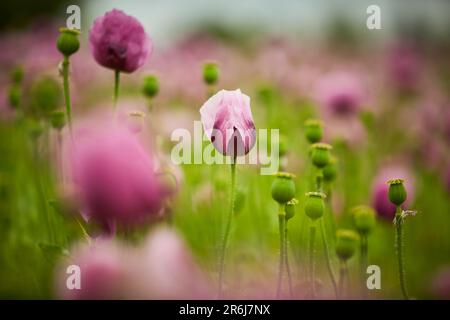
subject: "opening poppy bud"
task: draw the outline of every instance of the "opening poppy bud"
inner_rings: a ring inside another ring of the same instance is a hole
[[[277,178],[273,181],[271,189],[272,198],[276,201],[281,204],[285,204],[289,201],[294,198],[296,190],[295,184],[293,180],[295,176],[289,173],[281,172],[277,174]]]
[[[152,97],[156,96],[159,91],[159,82],[157,77],[153,75],[150,75],[144,78],[143,92],[145,96],[149,98],[154,98]]]
[[[294,198],[288,202],[287,203],[285,206],[285,214],[286,220],[288,220],[292,218],[295,214],[295,208],[298,203],[298,200]]]
[[[314,165],[318,168],[324,168],[330,161],[330,150],[333,148],[329,145],[324,143],[316,143],[312,145],[311,154],[312,161]]]
[[[337,176],[337,170],[338,172],[337,164],[337,160],[335,157],[331,157],[329,162],[323,169],[323,177],[326,182],[331,182],[335,180]]]
[[[64,111],[60,110],[55,110],[57,111],[53,111],[50,115],[50,120],[51,126],[55,129],[60,130],[65,126],[66,122],[66,116]]]
[[[203,78],[205,83],[209,85],[213,85],[214,84],[218,81],[219,75],[219,69],[217,64],[213,62],[208,62],[203,65]]]
[[[306,192],[305,209],[305,213],[308,217],[314,221],[318,219],[323,216],[325,208],[324,200],[326,196],[324,193],[318,192],[308,192],[307,194]]]
[[[387,182],[389,186],[388,196],[390,201],[397,206],[399,206],[405,201],[407,197],[407,193],[405,188],[403,179],[392,179]]]
[[[357,233],[351,230],[346,229],[342,229],[337,231],[336,236],[336,253],[340,259],[345,261],[352,257],[355,253],[356,249],[357,249],[358,237]]]
[[[14,108],[15,109],[17,109],[20,103],[21,97],[21,93],[22,93],[21,89],[18,85],[14,85],[9,88],[9,93],[8,98],[10,106]]]
[[[24,71],[22,67],[15,67],[11,72],[11,81],[15,84],[21,84],[24,76]]]
[[[57,47],[60,52],[65,56],[67,57],[73,54],[79,50],[80,44],[78,37],[80,33],[79,31],[72,29],[65,28],[61,28],[60,30],[60,34],[57,40]]]
[[[323,125],[322,121],[315,119],[309,119],[305,121],[305,133],[307,140],[311,143],[316,143],[320,141],[322,141],[321,140],[323,136]]]
[[[352,210],[355,228],[360,234],[365,235],[369,234],[374,228],[376,223],[376,217],[374,209],[368,206],[362,205],[356,207]]]

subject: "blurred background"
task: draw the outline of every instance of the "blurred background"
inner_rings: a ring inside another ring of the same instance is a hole
[[[36,108],[61,108],[63,103],[58,66],[62,58],[55,46],[60,27],[65,25],[67,5],[76,4],[81,7],[81,49],[71,59],[72,98],[75,121],[111,106],[113,73],[97,64],[90,53],[88,40],[89,30],[95,18],[116,7],[140,20],[153,42],[153,53],[141,69],[122,78],[120,109],[147,111],[148,102],[142,94],[143,76],[156,73],[160,81],[160,91],[154,101],[147,125],[151,128],[149,135],[161,157],[179,179],[180,190],[173,200],[174,225],[212,282],[216,279],[217,250],[226,209],[220,204],[227,200],[228,168],[219,166],[211,177],[211,167],[204,165],[175,167],[170,163],[171,133],[176,127],[191,130],[209,90],[201,78],[204,61],[215,61],[220,69],[220,79],[215,89],[241,89],[251,97],[256,128],[280,128],[284,151],[281,169],[296,174],[297,196],[300,200],[296,215],[290,223],[290,254],[296,290],[302,293],[307,243],[307,221],[303,213],[303,194],[309,190],[308,144],[304,137],[304,121],[314,116],[325,122],[325,141],[333,145],[339,168],[336,180],[331,185],[327,231],[333,251],[333,235],[337,227],[352,227],[351,208],[360,204],[372,205],[378,213],[377,228],[369,238],[369,261],[382,269],[382,289],[370,293],[370,298],[399,298],[391,211],[385,207],[385,181],[394,177],[406,178],[410,208],[418,211],[418,215],[407,219],[405,240],[408,280],[412,295],[421,298],[450,298],[450,116],[450,2],[442,0],[364,1],[287,0],[271,1],[252,0],[84,1],[1,1],[0,9],[0,298],[55,298],[54,270],[57,263],[82,236],[77,223],[61,214],[52,201],[58,196],[58,186],[55,182],[54,151],[47,143],[58,139],[47,122],[35,112]],[[239,298],[259,298],[262,292],[272,292],[277,267],[278,229],[275,203],[270,196],[271,176],[259,176],[259,168],[244,166],[238,170],[239,185],[246,200],[235,224],[230,242],[228,295]],[[17,125],[18,111],[10,106],[11,73],[16,66],[23,69],[22,108],[31,121]],[[371,3],[381,7],[381,30],[368,30],[366,9]],[[49,240],[43,220],[46,214],[51,215],[59,235]],[[331,289],[322,260],[318,267],[325,298]],[[349,105],[332,104],[335,95],[351,100]],[[358,268],[355,260],[349,267],[356,273]]]

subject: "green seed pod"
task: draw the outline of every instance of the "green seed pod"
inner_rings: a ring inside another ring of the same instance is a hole
[[[61,110],[54,110],[50,115],[50,122],[52,127],[57,130],[60,130],[65,126],[66,122],[66,116],[65,111]]]
[[[389,199],[391,202],[397,206],[400,206],[405,201],[407,197],[407,193],[403,183],[405,182],[401,179],[392,179],[387,182],[389,185],[389,189],[388,193]]]
[[[293,199],[286,203],[285,208],[286,220],[288,220],[292,218],[295,214],[295,208],[298,203],[298,200],[294,198]]]
[[[55,110],[61,106],[62,98],[61,92],[62,92],[60,84],[54,79],[50,77],[45,77],[38,80],[32,84],[30,91],[30,99],[32,103],[32,108],[35,113],[39,115],[48,116],[51,112]]]
[[[143,91],[144,95],[149,98],[153,98],[154,97],[158,94],[159,90],[159,82],[158,78],[154,75],[149,75],[144,78]]]
[[[359,205],[361,206],[354,207],[352,211],[355,227],[358,232],[363,235],[367,235],[374,229],[376,222],[376,216],[375,212],[371,207],[363,205]]]
[[[217,64],[213,62],[208,62],[203,65],[203,78],[205,83],[209,85],[215,84],[218,80],[219,76],[219,69]]]
[[[236,214],[240,213],[243,209],[245,205],[246,200],[246,196],[245,191],[241,188],[238,187],[236,190],[235,195],[234,210],[235,214]]]
[[[78,37],[80,33],[79,31],[72,29],[65,28],[61,28],[60,30],[60,34],[57,40],[57,48],[63,55],[67,57],[73,54],[79,50],[80,44]]]
[[[309,119],[305,121],[305,135],[307,139],[310,143],[315,143],[320,142],[323,136],[323,125],[322,121],[315,119]]]
[[[295,176],[289,173],[280,172],[277,175],[276,179],[273,181],[271,189],[272,198],[276,201],[281,204],[285,204],[289,201],[294,198],[296,190],[295,185],[293,179]]]
[[[352,257],[355,253],[357,248],[358,238],[357,233],[351,230],[346,229],[342,229],[337,231],[336,236],[336,253],[341,260],[347,260]]]
[[[15,67],[11,72],[11,81],[14,82],[12,83],[17,85],[21,84],[24,76],[24,71],[22,67]]]
[[[21,99],[22,93],[22,92],[21,88],[17,85],[12,85],[9,89],[9,94],[8,98],[10,106],[16,109],[19,107]]]
[[[337,176],[338,170],[337,164],[337,160],[335,157],[331,157],[329,162],[323,169],[323,177],[326,182],[331,182],[335,180]]]
[[[326,196],[324,193],[318,192],[308,192],[307,194],[306,192],[305,209],[304,207],[305,213],[310,219],[314,221],[322,217],[324,213],[325,207],[324,200]]]
[[[324,143],[316,143],[312,145],[311,150],[311,156],[313,164],[318,168],[324,168],[330,161],[330,150],[333,148],[329,145]]]

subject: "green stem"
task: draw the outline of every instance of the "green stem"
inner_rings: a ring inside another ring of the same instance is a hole
[[[363,298],[367,298],[367,293],[365,279],[367,264],[368,246],[367,235],[361,235],[360,250],[360,269],[361,293]]]
[[[292,280],[291,276],[291,272],[289,264],[288,255],[288,224],[286,219],[285,224],[285,230],[284,234],[285,242],[284,240],[285,250],[285,262],[288,279],[288,281],[290,297],[293,298],[294,294],[293,293]]]
[[[323,218],[321,218],[320,221],[320,225],[323,244],[324,252],[326,260],[327,269],[330,276],[335,293],[336,297],[338,296],[338,288],[336,278],[332,268],[327,239],[326,236],[326,232]]]
[[[63,63],[62,62],[63,70],[63,84],[64,96],[66,104],[66,110],[69,128],[70,132],[72,132],[72,127],[71,106],[70,90],[69,85],[69,64],[70,66],[69,58],[68,56],[64,56]]]
[[[315,287],[315,273],[314,266],[315,268],[314,259],[314,249],[315,239],[316,227],[313,222],[310,227],[309,244],[309,270],[311,294],[311,298],[315,298],[316,294]]]
[[[278,300],[281,296],[282,284],[283,279],[284,263],[286,258],[284,257],[286,256],[285,251],[286,247],[285,246],[285,226],[286,222],[284,209],[284,205],[280,204],[279,207],[279,211],[278,215],[279,221],[280,245],[279,269],[278,272],[278,281],[276,297]]]
[[[119,70],[115,70],[115,74],[114,89],[114,95],[113,104],[115,110],[116,108],[119,94],[120,76],[120,72]]]
[[[395,218],[396,224],[395,222],[396,230],[396,246],[398,262],[399,274],[399,280],[404,300],[409,300],[409,297],[406,286],[405,273],[404,261],[403,250],[403,229],[402,231],[403,223],[401,215],[402,211],[401,206],[397,206],[396,214]]]
[[[235,158],[231,165],[231,180],[230,203],[230,208],[227,219],[226,226],[223,236],[221,250],[219,270],[219,283],[218,294],[219,300],[222,296],[223,279],[224,269],[225,255],[227,243],[231,227],[231,221],[234,214],[235,190],[235,181],[236,163]]]
[[[348,272],[347,264],[345,260],[341,260],[340,272],[339,285],[339,299],[341,299],[345,297],[345,283]]]

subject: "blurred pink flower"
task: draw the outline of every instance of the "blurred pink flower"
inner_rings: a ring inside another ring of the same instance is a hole
[[[407,198],[405,202],[402,206],[406,210],[411,203],[414,197],[415,190],[413,177],[412,177],[410,172],[405,167],[397,166],[392,166],[384,168],[378,172],[372,187],[372,204],[379,216],[384,219],[391,220],[395,217],[396,206],[389,201],[388,194],[389,187],[387,183],[388,179],[400,178],[405,180],[405,187],[407,191]]]
[[[116,222],[126,224],[134,224],[142,222],[148,218],[154,216],[159,211],[162,202],[160,187],[155,174],[155,170],[151,155],[146,151],[136,136],[124,126],[109,124],[94,123],[95,127],[91,127],[74,133],[75,144],[70,148],[71,165],[74,181],[79,189],[80,201],[85,207],[85,211],[89,217],[107,227]]]
[[[395,44],[390,50],[388,54],[387,61],[388,75],[393,83],[399,88],[403,90],[412,90],[416,89],[419,83],[421,70],[421,62],[417,51],[412,46],[405,44]]]
[[[326,75],[318,80],[315,92],[318,100],[330,113],[337,115],[346,115],[355,113],[362,105],[366,97],[366,93],[361,81],[357,75],[349,72],[335,72]]]
[[[117,9],[113,9],[95,20],[89,34],[89,39],[92,53],[97,62],[101,65],[108,68],[128,73],[131,73],[144,64],[147,57],[152,51],[152,42],[145,32],[143,27],[138,20]]]
[[[58,297],[65,299],[90,299],[94,300],[105,299],[117,299],[123,297],[125,270],[123,266],[123,254],[121,249],[113,241],[103,240],[98,240],[91,244],[84,243],[75,248],[72,253],[70,259],[66,259],[60,264],[56,274],[56,289]],[[75,285],[75,278],[76,274],[74,271],[68,272],[70,266],[79,267],[79,273],[80,289],[69,285]]]
[[[200,110],[201,119],[205,133],[219,152],[225,155],[236,156],[241,156],[247,154],[256,142],[256,132],[250,107],[250,98],[238,89],[233,91],[222,90],[217,93],[206,101]]]
[[[432,281],[432,291],[435,296],[442,299],[450,299],[450,267],[447,266],[447,267],[440,270],[435,276]]]

